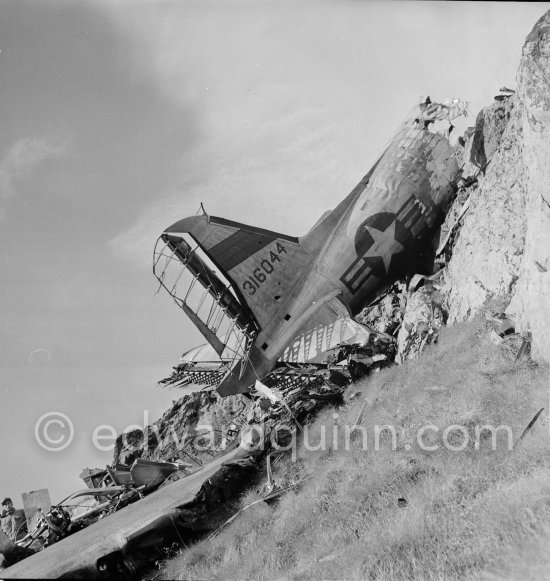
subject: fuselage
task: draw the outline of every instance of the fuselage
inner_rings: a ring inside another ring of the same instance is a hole
[[[353,315],[357,313],[381,286],[405,273],[419,249],[418,243],[439,224],[443,210],[450,201],[454,190],[453,184],[459,170],[453,149],[446,138],[416,125],[399,134],[382,156],[369,177],[363,180],[346,200],[349,204],[332,212],[308,235],[300,239],[300,244],[307,254],[300,268],[301,272],[293,287],[287,289],[286,297],[261,330],[255,343],[255,356],[251,356],[250,378],[240,377],[244,383],[251,381],[256,374],[261,376],[269,371],[288,345],[300,335],[306,334],[319,322],[315,315],[327,302],[337,300]],[[258,266],[274,248],[267,247],[256,256]]]
[[[311,340],[314,330],[332,323],[339,316],[354,315],[383,287],[416,267],[418,255],[430,234],[439,224],[444,211],[452,198],[459,167],[447,134],[435,131],[430,127],[435,121],[448,120],[464,112],[464,107],[456,102],[449,106],[426,101],[403,123],[388,146],[369,172],[345,199],[304,237],[296,238],[205,215],[180,220],[165,231],[165,237],[188,234],[228,281],[235,299],[254,322],[254,332],[245,331],[249,338],[246,354],[219,386],[218,391],[224,395],[242,391],[269,372],[288,346],[303,338]],[[178,237],[168,241],[176,254],[183,255],[178,250]],[[193,318],[187,306],[182,308]]]

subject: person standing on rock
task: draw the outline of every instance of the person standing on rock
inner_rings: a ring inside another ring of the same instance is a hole
[[[15,509],[13,505],[12,501],[9,497],[2,500],[2,511],[0,515],[0,523],[1,529],[11,541],[15,542],[24,537],[27,533],[27,525],[24,510],[20,509]]]

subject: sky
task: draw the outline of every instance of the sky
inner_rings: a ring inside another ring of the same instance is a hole
[[[202,201],[208,213],[292,235],[304,235],[324,211],[335,206],[360,180],[406,114],[423,95],[438,100],[457,96],[469,101],[472,118],[504,85],[513,88],[524,39],[550,3],[386,2],[351,0],[210,0],[105,1],[5,0],[0,4],[0,260],[0,494],[20,503],[20,493],[48,487],[53,502],[84,486],[77,476],[83,467],[109,464],[112,453],[95,448],[91,437],[98,426],[109,425],[117,431],[155,419],[181,394],[159,388],[155,383],[169,374],[183,351],[204,341],[164,291],[159,292],[152,270],[152,247],[165,227],[197,211]],[[67,444],[71,429],[56,422],[67,417],[73,425],[73,439],[63,450],[45,450],[42,429],[49,417],[48,436]]]

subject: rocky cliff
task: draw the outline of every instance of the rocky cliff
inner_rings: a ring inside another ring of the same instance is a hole
[[[524,132],[524,159],[527,169],[527,194],[525,214],[526,230],[524,257],[521,267],[517,290],[510,309],[517,315],[519,328],[532,333],[534,357],[550,361],[550,263],[550,12],[547,12],[537,23],[525,42],[517,78],[518,88]]]
[[[469,199],[445,274],[445,291],[450,323],[471,318],[480,310],[488,299],[500,300],[507,313],[515,318],[517,330],[530,337],[532,342],[531,354],[535,360],[550,360],[550,209],[550,13],[546,13],[537,23],[525,42],[517,77],[516,95],[502,94],[478,115],[475,128],[466,139],[462,154],[465,179],[476,179],[467,189],[462,200],[455,201],[455,205],[463,206],[464,198]]]

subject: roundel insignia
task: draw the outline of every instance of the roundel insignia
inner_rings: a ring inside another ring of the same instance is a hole
[[[390,270],[401,269],[405,266],[407,251],[412,243],[412,233],[396,217],[395,213],[381,212],[368,217],[358,228],[354,240],[357,256],[363,259],[365,264],[369,264],[373,272],[377,276],[385,277],[390,274]]]

